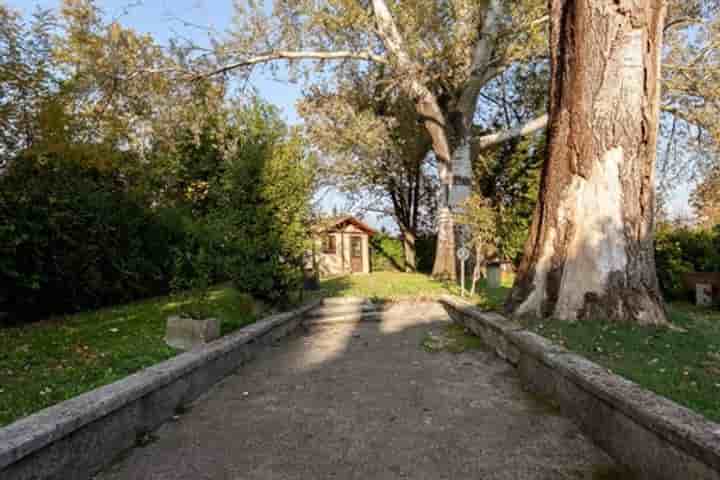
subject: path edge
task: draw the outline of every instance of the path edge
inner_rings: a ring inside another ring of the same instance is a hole
[[[203,346],[181,354],[117,381],[47,408],[0,429],[0,477],[4,480],[39,480],[44,479],[83,480],[88,479],[108,465],[122,453],[136,446],[140,438],[177,414],[178,410],[207,391],[215,384],[252,359],[259,349],[293,332],[302,322],[307,313],[322,304],[322,298],[306,303],[294,310],[268,317]]]
[[[619,463],[627,467],[642,479],[653,480],[720,480],[720,424],[709,421],[701,415],[656,394],[594,363],[555,344],[541,336],[523,329],[521,325],[497,313],[484,311],[457,297],[446,295],[438,299],[453,321],[464,326],[484,341],[497,355],[516,367],[523,382],[528,389],[550,400],[558,406],[563,414],[574,420],[589,437]]]

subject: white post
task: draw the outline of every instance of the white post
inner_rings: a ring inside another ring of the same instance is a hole
[[[465,297],[465,266],[466,262],[469,257],[469,250],[463,246],[457,252],[457,256],[460,261],[461,293],[461,297]]]

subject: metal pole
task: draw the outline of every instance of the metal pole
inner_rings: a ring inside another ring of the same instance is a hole
[[[465,260],[461,260],[461,297],[465,297]]]

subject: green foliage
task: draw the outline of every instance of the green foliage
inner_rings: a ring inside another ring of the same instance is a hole
[[[209,318],[210,289],[217,281],[225,279],[224,255],[221,238],[207,221],[201,221],[193,220],[189,217],[183,217],[183,231],[186,235],[183,244],[173,249],[174,269],[171,284],[172,290],[178,293],[187,291],[191,300],[182,306],[181,313],[191,318],[200,319]]]
[[[74,143],[63,127],[69,125],[61,110],[50,115],[42,142],[15,159],[0,178],[0,305],[21,319],[98,307],[176,290],[193,290],[193,301],[186,305],[183,312],[194,317],[206,316],[207,293],[210,285],[231,278],[242,290],[270,300],[287,299],[291,290],[299,288],[310,206],[314,186],[312,158],[306,155],[304,142],[293,132],[288,132],[274,109],[257,102],[220,111],[193,142],[187,130],[178,131],[176,149],[153,153],[146,173],[124,167],[137,161],[133,154],[110,145]]]
[[[498,235],[498,224],[502,221],[489,200],[476,193],[472,193],[461,205],[461,213],[457,215],[456,221],[460,224],[465,225],[470,233],[470,243],[476,249],[481,249],[488,245],[494,246],[499,242]]]
[[[371,270],[376,272],[383,271],[404,271],[404,266],[405,262],[402,241],[385,234],[378,234],[370,237]],[[416,252],[417,272],[430,273],[432,269],[435,251],[435,236],[423,236],[416,239]]]
[[[207,219],[216,232],[222,232],[228,275],[239,289],[261,298],[273,301],[286,301],[290,291],[301,288],[303,260],[308,246],[309,232],[310,205],[315,186],[313,158],[306,155],[304,141],[294,133],[282,136],[283,128],[276,111],[265,104],[256,103],[236,112],[243,128],[235,132],[236,150],[225,158],[224,173],[210,183],[208,194],[215,204]]]
[[[437,235],[428,235],[416,239],[416,247],[417,271],[419,272],[428,274],[432,272],[434,259],[436,249]]]
[[[376,272],[379,271],[404,271],[404,255],[402,243],[399,239],[390,236],[386,234],[378,234],[370,237],[371,270]]]
[[[661,288],[666,297],[670,299],[691,298],[694,293],[686,291],[681,281],[683,274],[693,271],[704,272],[720,272],[720,229],[685,228],[687,227],[674,228],[669,225],[662,225],[656,231],[655,244],[656,267]]]
[[[527,237],[535,206],[539,189],[540,168],[545,151],[544,144],[544,136],[507,142],[484,153],[474,167],[477,181],[476,192],[485,199],[488,204],[482,206],[491,208],[495,213],[494,235],[499,256],[518,262],[523,250],[524,244]],[[482,225],[488,224],[487,220]]]
[[[184,234],[159,213],[147,209],[139,195],[126,187],[116,174],[91,165],[92,156],[104,154],[90,149],[67,149],[61,153],[26,154],[0,178],[0,253],[0,283],[13,311],[24,317],[96,307],[166,291],[173,268],[171,249],[183,241]]]

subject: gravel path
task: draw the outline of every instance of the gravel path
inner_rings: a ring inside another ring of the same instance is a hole
[[[159,428],[150,444],[137,448],[97,478],[102,480],[183,479],[241,480],[332,479],[459,479],[506,480],[619,479],[611,460],[584,437],[572,423],[524,391],[513,369],[487,352],[475,350],[457,354],[425,351],[420,345],[429,331],[441,335],[450,320],[437,304],[403,304],[389,309],[382,322],[325,325],[313,328],[263,352],[255,361],[211,390],[178,419]]]

